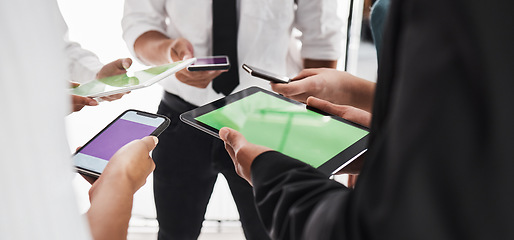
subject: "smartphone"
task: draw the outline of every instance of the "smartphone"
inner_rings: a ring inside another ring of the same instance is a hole
[[[198,71],[219,70],[226,70],[230,69],[230,63],[228,57],[229,56],[211,56],[209,57],[197,58],[195,62],[193,64],[189,65],[187,69],[190,71]]]
[[[253,76],[257,77],[276,83],[289,83],[290,79],[286,77],[276,75],[261,69],[245,64],[244,65],[243,63],[242,68]]]
[[[99,177],[102,173],[108,162],[113,155],[117,151],[123,146],[132,141],[149,135],[158,136],[169,126],[170,120],[165,116],[145,112],[131,109],[124,112],[114,120],[95,136],[76,152],[72,157],[75,167],[79,173],[94,177]]]

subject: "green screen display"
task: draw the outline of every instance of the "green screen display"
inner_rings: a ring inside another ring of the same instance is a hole
[[[262,92],[258,92],[194,119],[219,130],[223,127],[229,127],[242,133],[249,142],[271,148],[291,157],[298,159],[316,168],[332,158],[368,134],[367,131],[309,110],[302,106],[294,104]]]
[[[134,72],[134,76],[129,76],[126,74],[122,74],[103,78],[90,81],[77,87],[72,90],[72,94],[82,96],[93,96],[100,93],[105,92],[112,91],[138,85],[142,85],[156,76],[182,63],[181,61],[172,63]]]

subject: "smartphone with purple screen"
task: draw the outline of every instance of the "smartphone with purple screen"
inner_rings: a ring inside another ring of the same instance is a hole
[[[230,69],[230,64],[229,60],[227,56],[212,56],[210,57],[205,57],[197,58],[195,62],[193,64],[189,65],[187,69],[190,71],[198,71],[219,70],[226,70]]]
[[[78,172],[93,177],[99,177],[110,159],[118,149],[130,142],[151,135],[158,136],[170,125],[170,120],[165,116],[145,112],[137,110],[127,110],[120,115],[74,154],[72,158],[75,166]]]

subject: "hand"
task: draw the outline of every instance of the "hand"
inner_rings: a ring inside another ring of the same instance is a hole
[[[286,84],[281,84],[271,83],[271,86],[274,91],[287,97],[305,103],[308,97],[312,96],[330,101],[330,102],[338,104],[351,105],[363,109],[367,111],[371,111],[375,86],[375,83],[373,83],[345,72],[332,69],[320,68],[318,69],[306,69],[300,72],[298,76],[294,77],[290,83]]]
[[[327,113],[335,115],[369,128],[370,126],[372,115],[368,112],[351,106],[334,104],[324,100],[313,97],[309,97],[307,100],[307,105],[318,109]]]
[[[85,106],[97,106],[98,104],[98,102],[91,98],[74,95],[71,95],[72,101],[72,108],[73,112],[75,112],[79,111]]]
[[[291,82],[287,84],[283,84],[271,83],[271,86],[274,91],[283,95],[286,97],[305,103],[309,96],[313,96],[324,99],[331,100],[331,102],[336,95],[340,96],[345,94],[342,78],[345,73],[333,69],[319,68],[317,69],[305,69],[299,73],[299,75],[293,78]]]
[[[206,88],[212,80],[224,72],[229,71],[227,70],[205,71],[196,71],[192,72],[187,70],[188,69],[183,69],[178,72],[175,75],[178,80],[188,85],[200,88]]]
[[[230,128],[225,127],[220,130],[219,134],[221,139],[225,142],[225,147],[227,151],[232,159],[234,163],[237,174],[246,180],[252,185],[251,178],[251,165],[257,156],[272,149],[262,146],[257,145],[250,143],[246,140],[242,134]]]
[[[91,206],[88,211],[87,215],[93,239],[127,239],[127,229],[131,216],[131,212],[133,204],[133,195],[145,182],[147,177],[153,170],[155,166],[149,154],[154,148],[157,143],[157,138],[152,136],[130,142],[115,153],[108,163],[102,174],[92,186],[89,192]]]
[[[99,182],[103,182],[111,180],[121,182],[135,193],[140,187],[144,185],[148,176],[155,168],[155,164],[149,154],[155,147],[158,141],[157,137],[152,136],[148,136],[141,139],[132,141],[121,148],[112,156],[100,177],[93,185],[90,191],[90,197],[94,195],[95,189]]]
[[[192,58],[194,55],[194,50],[193,46],[187,39],[183,38],[178,38],[176,39],[170,40],[169,45],[170,43],[170,52],[171,60],[174,62]]]
[[[128,68],[131,66],[132,62],[133,61],[129,58],[125,58],[123,59],[119,59],[109,63],[103,66],[101,70],[97,73],[96,78],[99,79],[111,76],[118,75],[126,73]],[[121,98],[126,94],[130,93],[131,92],[126,92],[124,93],[116,94],[108,96],[102,97],[101,98],[102,100],[111,101],[117,100]]]
[[[200,88],[206,88],[212,80],[218,76],[222,73],[228,70],[210,71],[197,71],[191,72],[186,69],[183,69],[175,74],[176,78],[180,81],[188,85]],[[194,55],[193,46],[187,39],[179,38],[171,41],[171,48],[170,52],[172,61],[179,61],[192,58]]]

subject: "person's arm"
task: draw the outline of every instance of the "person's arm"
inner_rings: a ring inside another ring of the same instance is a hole
[[[312,68],[331,68],[335,69],[337,66],[337,60],[319,60],[311,59],[305,58],[307,59],[303,59],[303,64],[305,69]]]
[[[155,165],[148,153],[153,149],[157,143],[157,137],[146,137],[142,139],[133,141],[118,150],[110,160],[104,171],[97,181],[95,181],[89,193],[90,197],[91,206],[87,214],[92,235],[95,240],[104,239],[126,239],[127,235],[128,225],[130,219],[133,199],[133,195],[145,182],[147,177],[154,169]]]
[[[80,83],[84,83],[95,79],[96,75],[100,70],[103,66],[99,59],[97,55],[90,51],[85,49],[78,43],[70,40],[68,36],[68,29],[67,25],[61,16],[62,24],[66,31],[64,36],[65,48],[65,53],[68,59],[68,68],[70,75],[72,81]]]
[[[156,31],[150,31],[144,33],[136,39],[134,46],[134,50],[140,60],[148,64],[157,65],[190,58],[194,57],[194,50],[192,44],[186,39],[182,38],[172,39],[161,33]],[[175,74],[176,78],[183,83],[200,88],[206,88],[213,79],[228,70],[206,71],[199,71],[191,72],[186,69],[183,69]]]
[[[133,0],[126,0],[124,14],[122,22],[123,33],[123,37],[130,51],[144,63],[148,65],[158,65],[190,58],[194,57],[194,50],[193,46],[187,39],[178,37],[171,37],[165,34],[167,31],[165,6],[166,0],[151,0],[147,1]],[[184,69],[174,75],[180,81],[191,86],[202,88],[206,88],[212,80],[225,71],[206,71],[190,72]]]

